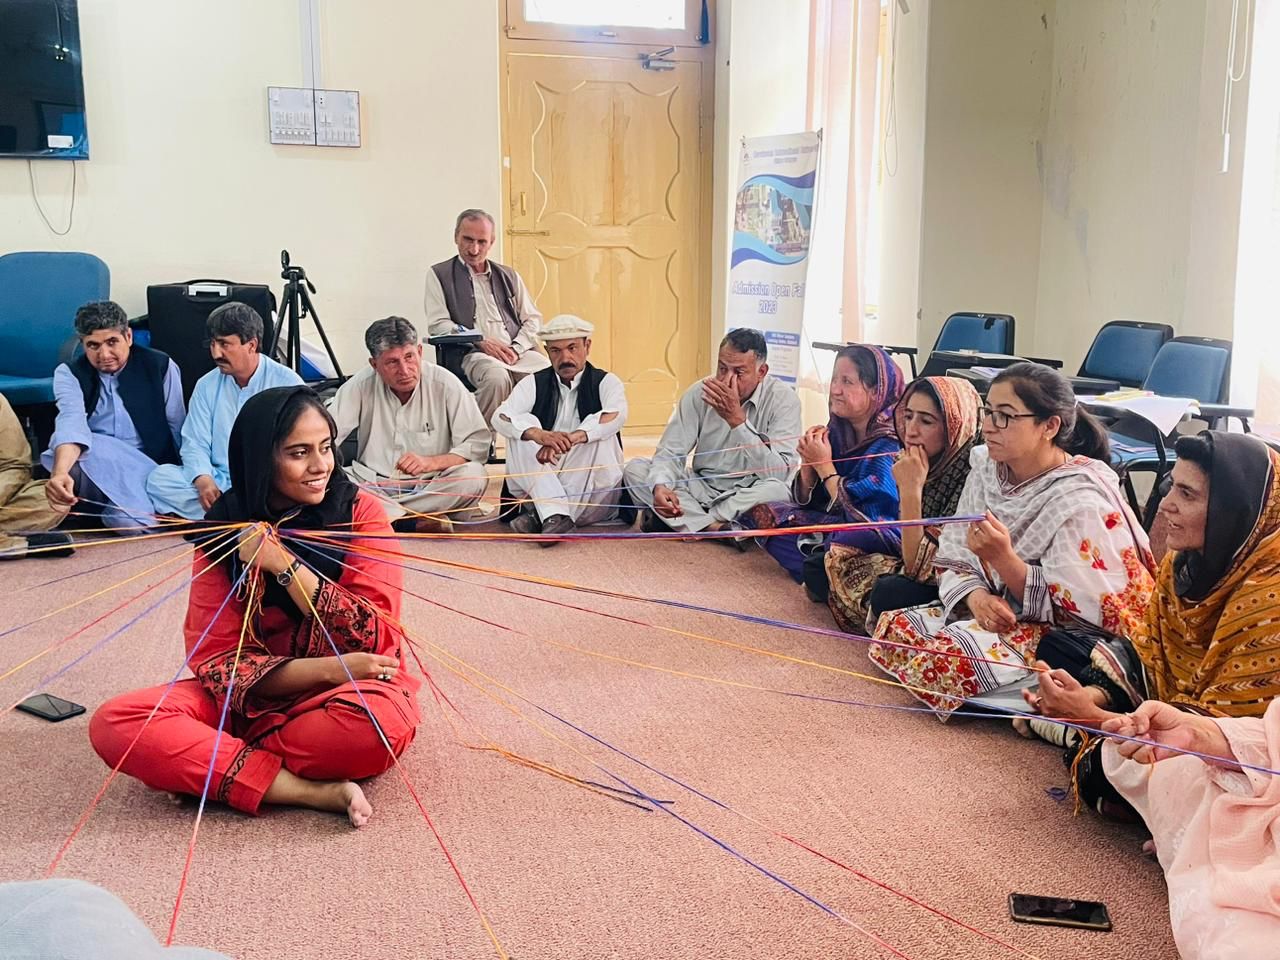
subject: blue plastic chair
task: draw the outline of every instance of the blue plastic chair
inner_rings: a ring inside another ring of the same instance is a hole
[[[970,350],[982,353],[1013,355],[1015,340],[1015,320],[1011,315],[972,313],[954,313],[946,319],[931,352],[954,350]]]
[[[1205,404],[1225,404],[1229,398],[1232,343],[1228,340],[1199,337],[1175,337],[1160,349],[1143,384],[1144,389],[1163,396],[1188,397]]]
[[[110,298],[110,273],[106,264],[93,254],[74,252],[21,252],[0,256],[0,391],[14,407],[53,403],[53,370],[62,361],[61,352],[68,338],[74,335],[73,323],[76,310],[85,303]]]
[[[1115,320],[1104,324],[1097,334],[1079,371],[1078,377],[1115,382],[1126,387],[1139,387],[1143,386],[1161,349],[1175,334],[1170,325],[1127,320]]]
[[[1172,338],[1160,348],[1142,385],[1144,389],[1159,395],[1194,399],[1199,402],[1202,418],[1213,428],[1230,417],[1240,418],[1247,433],[1252,410],[1228,406],[1232,352],[1231,340],[1187,336]],[[1160,501],[1162,484],[1177,460],[1173,445],[1177,432],[1166,438],[1148,421],[1107,405],[1090,404],[1088,408],[1108,421],[1112,443],[1111,464],[1119,475],[1131,505],[1149,529]],[[1140,507],[1132,480],[1134,472],[1153,473],[1152,491],[1145,505]]]
[[[945,322],[920,373],[922,377],[945,375],[949,368],[957,366],[955,359],[937,356],[942,351],[969,351],[984,354],[1013,355],[1015,340],[1015,318],[1009,315],[964,312],[951,314]]]

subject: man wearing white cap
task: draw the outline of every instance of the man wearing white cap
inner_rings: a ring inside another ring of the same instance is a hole
[[[627,405],[623,383],[616,375],[593,367],[587,360],[594,326],[578,317],[564,313],[545,324],[539,334],[551,362],[549,367],[521,380],[495,412],[491,426],[507,439],[507,487],[514,496],[530,501],[511,522],[512,529],[521,533],[565,534],[574,530],[577,524],[602,523],[616,514],[622,476],[622,451],[619,433],[627,418]],[[543,541],[543,546],[553,546],[555,541]]]

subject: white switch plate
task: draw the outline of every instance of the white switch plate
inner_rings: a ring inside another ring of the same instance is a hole
[[[358,91],[316,89],[315,93],[316,129],[316,144],[321,146],[357,147],[361,145],[360,103]]]
[[[313,91],[305,88],[268,87],[268,101],[270,142],[274,144],[315,145],[316,137],[314,98]]]

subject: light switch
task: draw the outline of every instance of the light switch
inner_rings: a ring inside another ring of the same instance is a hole
[[[358,91],[329,90],[315,90],[315,101],[318,119],[316,137],[316,144],[322,146],[359,147],[361,143],[360,136],[360,103]]]
[[[269,139],[271,143],[295,145],[314,145],[316,140],[315,92],[309,88],[268,87],[268,101]]]

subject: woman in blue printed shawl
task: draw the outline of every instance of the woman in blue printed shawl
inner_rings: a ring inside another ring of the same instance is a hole
[[[901,449],[893,421],[894,409],[903,391],[903,375],[885,350],[867,345],[849,345],[837,354],[829,392],[830,418],[827,425],[810,427],[797,447],[803,462],[792,484],[793,501],[765,504],[754,508],[747,519],[756,529],[852,522],[895,520],[899,517],[899,495],[891,470],[896,455]],[[869,552],[900,554],[900,535],[897,528],[772,536],[760,539],[768,552],[819,602],[825,601],[828,588],[822,554],[830,543],[848,544]]]

